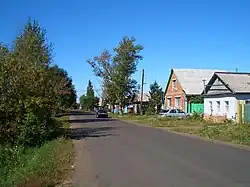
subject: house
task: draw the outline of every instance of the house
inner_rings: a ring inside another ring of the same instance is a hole
[[[137,113],[139,113],[140,109],[141,98],[141,94],[139,93],[137,93],[133,99],[131,104],[126,107],[131,110],[130,111],[130,112]],[[148,105],[150,97],[150,94],[148,93],[143,93],[142,99],[142,103],[145,109],[145,105]]]
[[[228,119],[236,119],[239,114],[239,101],[246,101],[243,103],[249,103],[250,99],[250,73],[225,72],[215,72],[214,74],[207,84],[203,94],[204,96],[204,117],[206,118],[209,116],[218,117],[223,116]],[[246,115],[247,116],[250,116],[250,113]],[[245,113],[246,114],[246,110]]]
[[[171,69],[171,71],[165,92],[165,104],[166,108],[179,108],[186,112],[194,112],[194,110],[191,110],[190,107],[192,103],[192,98],[199,96],[201,96],[201,94],[204,89],[204,84],[203,80],[210,80],[210,79],[214,73],[215,72],[220,70],[204,69]],[[196,112],[203,112],[203,97],[202,99],[201,97],[200,102],[196,102],[196,104],[198,103],[199,104]]]

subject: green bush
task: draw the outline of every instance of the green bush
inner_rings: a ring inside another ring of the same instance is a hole
[[[194,113],[188,118],[192,120],[196,120],[203,121],[203,115],[199,113],[196,112]]]
[[[221,140],[235,143],[239,144],[250,145],[250,128],[249,124],[234,124],[230,123],[228,124],[208,125],[207,125],[202,129],[200,131],[200,135],[204,137],[208,137],[208,138]]]
[[[18,145],[31,146],[35,146],[40,145],[47,140],[49,140],[56,137],[56,132],[62,127],[61,123],[58,122],[52,118],[44,116],[45,117],[40,117],[31,112],[26,114],[25,113],[24,119],[18,124],[18,128],[17,143]]]
[[[51,117],[62,110],[61,109],[69,107],[75,104],[76,100],[76,96],[74,87],[72,83],[72,79],[68,76],[67,72],[55,65],[51,65],[52,60],[51,55],[52,51],[50,45],[47,41],[44,30],[40,27],[36,21],[32,23],[30,19],[19,36],[17,36],[10,49],[0,43],[0,128],[0,144],[4,144],[9,143],[13,145],[20,145],[29,146],[40,145],[47,140],[50,139],[52,134],[56,133],[58,127]]]

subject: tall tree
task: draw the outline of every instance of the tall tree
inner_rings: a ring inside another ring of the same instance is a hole
[[[45,140],[58,128],[54,122],[52,116],[61,108],[65,107],[65,102],[70,103],[74,102],[75,98],[75,92],[73,84],[66,71],[51,65],[52,60],[51,56],[51,46],[45,37],[45,32],[36,21],[33,22],[29,19],[22,32],[17,36],[10,49],[10,50],[3,45],[0,45],[0,130],[0,140],[8,141],[14,143],[30,145],[41,143]],[[65,98],[67,95],[71,99]]]
[[[83,109],[88,110],[93,110],[96,104],[97,105],[99,101],[99,98],[95,97],[94,92],[93,86],[91,81],[89,80],[87,88],[87,91],[86,95],[82,95],[80,98],[80,103],[83,108]]]
[[[72,80],[69,76],[66,70],[63,69],[58,67],[59,66],[55,65],[49,68],[49,69],[51,77],[49,77],[50,80],[54,82],[54,87],[52,88],[55,92],[56,95],[55,96],[57,100],[57,102],[60,108],[65,109],[67,109],[75,106],[76,104],[76,93],[75,88],[73,84]]]
[[[94,91],[93,86],[91,81],[89,80],[87,88],[87,92],[86,96],[89,97],[93,98],[94,96]]]
[[[150,110],[147,112],[152,113],[158,113],[160,111],[162,103],[163,92],[161,87],[160,87],[156,81],[154,83],[150,85],[150,97],[148,110]]]
[[[94,57],[94,59],[86,61],[91,65],[92,69],[93,68],[95,75],[101,77],[105,83],[106,89],[106,94],[112,93],[115,97],[115,102],[119,104],[121,109],[122,109],[128,100],[132,98],[134,94],[138,89],[136,80],[133,79],[132,76],[137,70],[137,65],[143,57],[139,53],[144,49],[140,44],[135,44],[136,40],[135,38],[124,37],[119,44],[117,48],[114,48],[114,57],[106,50],[98,57]],[[108,95],[106,98],[110,98]],[[113,100],[108,102],[114,102]]]

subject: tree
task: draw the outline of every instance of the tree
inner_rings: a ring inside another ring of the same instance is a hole
[[[72,80],[68,75],[67,71],[61,68],[60,68],[56,65],[53,66],[49,68],[51,75],[51,76],[49,79],[54,81],[54,87],[52,88],[55,92],[56,89],[56,95],[58,105],[62,108],[65,109],[71,108],[75,106],[76,104],[76,97],[77,99],[75,88],[73,84]]]
[[[106,50],[98,57],[94,57],[93,60],[86,61],[91,65],[96,76],[102,77],[104,83],[105,89],[105,98],[109,100],[108,102],[115,103],[119,103],[121,110],[129,99],[130,100],[138,89],[137,82],[131,77],[136,71],[138,62],[144,58],[139,54],[144,48],[140,45],[135,43],[135,38],[124,37],[117,48],[114,48],[114,57]],[[112,100],[109,98],[113,98]],[[108,95],[111,94],[112,96]]]
[[[163,92],[161,87],[160,87],[156,81],[154,83],[150,85],[150,96],[148,112],[151,113],[158,113],[160,111],[162,103]]]
[[[94,92],[93,86],[90,80],[89,80],[87,88],[87,92],[86,95],[82,95],[80,98],[80,103],[83,108],[83,109],[88,110],[93,110],[96,104],[97,105],[99,101],[99,98],[95,97]]]
[[[40,144],[49,139],[54,132],[58,129],[57,123],[54,122],[53,116],[59,109],[68,107],[70,105],[75,102],[75,90],[71,78],[69,78],[66,71],[56,66],[51,66],[52,59],[51,56],[52,49],[45,36],[45,30],[40,27],[37,21],[33,22],[29,19],[22,32],[16,38],[9,50],[5,45],[0,45],[0,123],[0,141],[7,142],[12,144],[35,145]]]

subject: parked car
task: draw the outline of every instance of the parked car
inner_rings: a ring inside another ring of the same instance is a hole
[[[102,109],[98,110],[96,112],[96,118],[108,118],[108,114],[107,111],[106,111]]]
[[[170,110],[168,109],[166,110],[162,109],[159,114],[159,115],[163,116],[165,114]]]
[[[161,115],[159,116],[166,117],[175,117],[182,118],[186,118],[190,116],[190,114],[186,113],[180,109],[169,109],[167,110],[162,110],[159,114]]]

